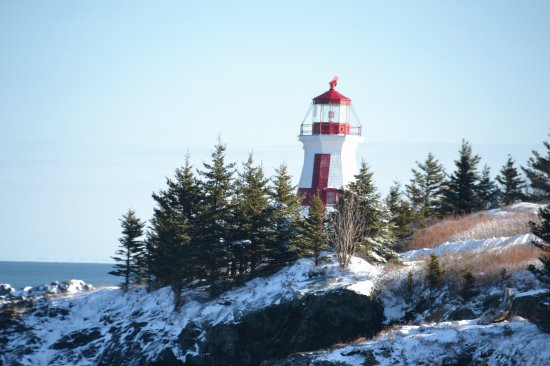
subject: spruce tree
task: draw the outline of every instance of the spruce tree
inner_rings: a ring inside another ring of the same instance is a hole
[[[113,270],[108,273],[112,275],[123,277],[123,281],[122,286],[125,291],[129,288],[130,283],[135,283],[140,281],[144,272],[144,255],[145,249],[143,241],[138,239],[143,236],[143,231],[145,224],[135,215],[135,211],[131,209],[120,218],[122,230],[122,236],[119,240],[121,246],[117,250],[112,258],[115,262],[113,266]]]
[[[479,204],[477,194],[477,184],[479,179],[478,175],[477,166],[480,160],[479,156],[473,154],[469,143],[463,140],[461,148],[459,152],[459,159],[455,161],[456,169],[450,177],[443,191],[443,203],[442,207],[443,213],[450,213],[454,215],[461,215],[471,213],[479,208]]]
[[[301,199],[291,181],[292,179],[288,172],[287,166],[283,162],[275,171],[276,173],[272,180],[270,207],[270,212],[271,226],[273,234],[268,245],[268,259],[271,266],[280,267],[286,264],[297,256],[297,243],[296,238],[298,234],[298,229],[300,221]]]
[[[496,179],[502,187],[501,193],[503,205],[507,205],[523,200],[525,197],[523,191],[525,187],[525,180],[522,179],[517,169],[514,165],[514,161],[509,154],[506,164],[500,169],[500,175]]]
[[[429,287],[433,289],[441,286],[444,282],[444,271],[441,267],[437,255],[431,253],[430,259],[427,265],[427,269],[426,278],[428,282]]]
[[[464,298],[462,299],[468,300],[479,293],[479,291],[476,287],[476,279],[470,269],[466,269],[463,274],[463,282],[464,280],[462,287],[460,291],[460,295]]]
[[[438,216],[441,206],[441,202],[443,190],[443,185],[445,181],[445,173],[444,168],[435,157],[432,153],[429,153],[424,163],[416,162],[417,169],[412,169],[413,177],[410,181],[410,184],[406,186],[407,194],[414,210],[417,214],[420,227],[425,227],[430,220]]]
[[[412,237],[414,216],[409,203],[402,198],[401,185],[395,180],[386,198],[386,203],[391,215],[390,223],[392,224],[394,235],[398,242],[402,244]]]
[[[403,296],[404,300],[409,303],[412,301],[414,292],[415,286],[414,276],[412,271],[408,271],[406,279],[402,280]]]
[[[534,150],[532,152],[533,157],[530,157],[527,163],[527,168],[522,168],[528,178],[530,187],[530,199],[538,201],[550,201],[550,141],[543,141],[543,144],[546,148],[546,156],[541,155],[540,153]]]
[[[304,219],[300,228],[299,242],[301,254],[303,256],[314,256],[316,266],[318,265],[321,251],[328,249],[328,238],[325,227],[325,209],[322,201],[317,193],[311,197],[308,216]]]
[[[495,183],[492,179],[490,175],[490,169],[486,164],[482,171],[479,182],[478,182],[476,191],[478,204],[477,205],[479,209],[490,209],[498,207],[500,203],[500,197],[501,193]]]
[[[205,267],[212,294],[216,294],[223,289],[220,282],[223,271],[227,271],[228,267],[232,261],[229,245],[232,234],[231,229],[233,207],[231,203],[235,185],[233,179],[235,163],[226,163],[225,158],[226,147],[219,138],[211,155],[211,163],[203,163],[203,170],[199,171],[201,178],[200,185],[202,196],[200,211],[198,217],[201,227],[197,234],[197,239],[200,243],[201,253],[201,262]]]
[[[530,222],[529,224],[532,233],[536,236],[536,240],[532,242],[535,246],[542,250],[543,254],[539,258],[543,265],[542,270],[535,272],[541,276],[538,277],[550,286],[550,205],[547,205],[539,209],[538,214],[539,222]]]
[[[360,168],[359,173],[355,176],[355,180],[349,184],[348,190],[358,198],[359,206],[365,218],[365,224],[366,228],[363,234],[363,240],[359,248],[358,253],[368,259],[380,262],[385,262],[391,259],[396,259],[397,255],[394,250],[395,241],[394,232],[394,227],[391,221],[391,213],[386,204],[382,199],[375,186],[373,180],[373,175],[367,163],[363,161]]]
[[[243,165],[243,170],[237,181],[234,208],[234,218],[235,228],[232,248],[233,258],[231,271],[232,275],[236,274],[237,270],[242,273],[249,269],[253,273],[259,265],[267,259],[268,243],[272,233],[270,229],[268,179],[265,178],[263,170],[261,166],[255,166],[252,154],[250,154],[248,159]]]
[[[151,222],[151,229],[148,235],[148,256],[150,271],[159,286],[168,285],[172,286],[176,294],[176,305],[180,300],[178,296],[185,284],[196,279],[202,279],[204,268],[200,261],[201,249],[197,240],[197,230],[200,226],[197,216],[199,212],[201,197],[200,189],[189,160],[189,156],[186,156],[184,167],[176,169],[174,179],[166,179],[167,188],[152,195],[156,205]]]

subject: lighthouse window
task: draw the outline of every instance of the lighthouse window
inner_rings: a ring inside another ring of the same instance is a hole
[[[327,204],[330,205],[334,205],[336,202],[335,192],[331,191],[327,192]]]

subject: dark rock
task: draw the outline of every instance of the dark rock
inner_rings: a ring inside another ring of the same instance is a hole
[[[151,366],[180,366],[184,365],[183,363],[176,358],[171,349],[168,348],[161,352],[161,353],[156,360],[148,364]]]
[[[462,307],[455,310],[449,315],[449,319],[452,320],[471,320],[476,318],[477,317],[475,313],[470,308],[464,307]]]
[[[502,299],[502,295],[498,294],[492,294],[494,295],[490,295],[483,301],[482,306],[483,310],[486,311],[490,309],[498,308],[500,304]]]
[[[382,329],[383,311],[381,304],[367,297],[348,290],[337,290],[319,295],[309,294],[299,299],[265,308],[245,315],[235,324],[220,324],[207,329],[203,340],[197,340],[199,326],[195,324],[188,325],[179,336],[183,351],[198,342],[200,356],[189,357],[185,365],[257,365],[262,361],[268,359],[279,359],[293,353],[311,351],[327,347],[336,343],[350,341],[360,337],[371,337]]]
[[[550,334],[550,293],[544,293],[530,296],[523,296],[514,299],[510,313],[511,316],[520,316],[534,323],[543,331]]]
[[[0,287],[0,296],[4,296],[9,295],[15,289],[8,284],[1,284]]]
[[[50,348],[58,350],[65,349],[73,349],[87,344],[101,337],[101,333],[99,328],[91,328],[89,329],[72,332],[62,337],[53,344]]]
[[[288,357],[284,359],[274,361],[268,360],[261,362],[259,366],[311,366],[313,357],[311,355],[303,354],[296,354]]]

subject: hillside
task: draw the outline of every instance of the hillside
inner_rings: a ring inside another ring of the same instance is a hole
[[[115,287],[95,289],[77,281],[34,289],[16,290],[4,285],[0,297],[0,365],[7,365],[315,365],[400,365],[411,364],[478,365],[550,365],[550,352],[546,347],[550,339],[550,309],[550,297],[535,275],[526,269],[529,264],[537,265],[536,251],[526,256],[518,256],[517,251],[531,251],[531,235],[526,232],[510,237],[472,238],[404,252],[402,265],[375,266],[355,257],[349,269],[341,270],[332,254],[327,252],[318,267],[309,259],[302,259],[267,278],[257,278],[214,299],[209,299],[205,288],[185,292],[187,302],[178,310],[173,310],[173,294],[168,287],[149,292],[137,286],[126,293]],[[437,253],[445,271],[445,284],[436,290],[425,284],[425,261],[431,253]],[[466,266],[474,272],[476,286],[465,296],[463,270]],[[484,213],[505,219],[511,213],[536,207],[520,206]],[[483,321],[508,306],[504,318],[495,323]],[[512,290],[509,304],[502,303],[506,287]],[[412,286],[406,285],[407,276],[412,277]]]

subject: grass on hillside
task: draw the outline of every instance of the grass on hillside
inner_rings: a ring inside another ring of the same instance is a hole
[[[446,242],[455,242],[473,239],[480,240],[496,237],[510,237],[530,232],[527,223],[531,220],[536,220],[536,215],[527,212],[517,211],[510,211],[503,215],[495,215],[480,213],[454,218],[445,218],[433,225],[419,231],[415,233],[411,241],[405,245],[404,251],[416,250],[426,248],[432,248]]]
[[[458,288],[461,288],[464,282],[464,274],[468,271],[474,274],[478,286],[482,286],[506,280],[509,275],[513,273],[525,270],[529,263],[536,264],[541,253],[539,249],[533,246],[522,246],[524,245],[501,250],[494,250],[478,253],[473,253],[447,254],[443,255],[439,258],[442,268],[446,271],[445,276],[449,282]]]

